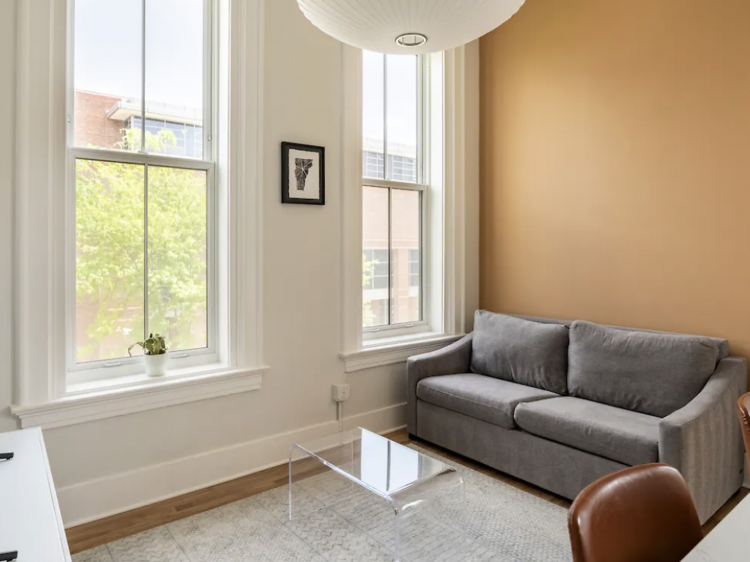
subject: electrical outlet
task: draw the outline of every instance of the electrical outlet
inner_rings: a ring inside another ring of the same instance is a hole
[[[350,388],[349,384],[333,384],[332,387],[332,397],[333,401],[338,402],[343,402],[349,399],[350,395]]]

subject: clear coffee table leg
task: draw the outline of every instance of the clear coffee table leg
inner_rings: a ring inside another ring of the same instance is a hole
[[[289,455],[288,501],[289,519],[296,519],[358,495],[357,501],[363,500],[362,491],[366,490],[389,503],[389,508],[378,514],[369,514],[380,518],[380,525],[393,525],[393,542],[389,541],[395,560],[401,560],[425,546],[424,533],[435,532],[443,545],[452,545],[445,554],[456,560],[469,559],[460,553],[464,552],[465,534],[459,531],[457,523],[463,518],[464,492],[463,479],[456,469],[439,460],[361,428],[356,428],[336,435],[302,445],[296,444],[291,447]]]
[[[425,532],[435,533],[438,528],[441,536],[453,536],[451,543],[455,551],[451,559],[469,558],[468,553],[462,544],[464,536],[461,528],[465,522],[465,488],[463,479],[458,472],[449,472],[438,478],[404,490],[400,493],[394,494],[392,504],[394,511],[394,559],[398,562],[410,552],[420,551]],[[441,539],[439,535],[434,538]]]
[[[350,433],[343,433],[319,440],[311,446],[292,445],[289,452],[288,469],[288,515],[290,520],[307,515],[338,503],[351,497],[356,489],[356,485],[350,478],[343,476],[342,471],[351,470],[354,460],[356,441],[352,441]],[[310,478],[316,478],[307,482]]]
[[[293,467],[294,457],[293,453],[294,445],[290,450],[288,464],[288,515],[290,522],[293,518]]]
[[[400,562],[401,558],[400,555],[401,547],[401,543],[402,523],[401,516],[397,513],[394,519],[395,524],[394,527],[394,533],[395,537],[394,546],[394,558],[395,562]]]

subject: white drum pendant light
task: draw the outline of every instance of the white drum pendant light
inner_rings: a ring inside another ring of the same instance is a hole
[[[329,35],[352,46],[371,51],[394,54],[422,54],[450,49],[473,41],[507,21],[521,8],[525,0],[297,0],[301,10],[314,25]]]

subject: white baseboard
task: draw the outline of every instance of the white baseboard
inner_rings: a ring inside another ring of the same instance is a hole
[[[337,421],[331,421],[171,461],[76,484],[58,489],[57,493],[64,523],[66,528],[82,524],[225,482],[287,462],[289,448],[291,444],[329,435],[337,431],[338,425]],[[361,426],[380,433],[384,433],[405,427],[405,403],[352,416],[344,419],[344,428]]]

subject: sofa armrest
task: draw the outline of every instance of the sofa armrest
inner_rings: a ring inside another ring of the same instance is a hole
[[[427,377],[465,373],[469,372],[470,366],[473,334],[469,334],[461,339],[446,347],[436,351],[410,357],[407,361],[407,425],[409,433],[417,435],[416,389],[419,382]]]
[[[744,460],[741,430],[736,411],[736,401],[747,389],[747,363],[744,358],[729,357],[720,361],[716,370],[703,389],[690,403],[661,420],[659,427],[659,460],[679,469],[691,492],[702,524],[741,487],[743,479]]]

